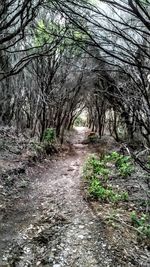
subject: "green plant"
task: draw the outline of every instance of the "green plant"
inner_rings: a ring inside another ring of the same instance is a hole
[[[94,178],[90,183],[88,190],[90,195],[96,198],[98,198],[102,200],[106,200],[108,196],[109,195],[108,190],[107,190],[101,185],[100,181],[96,178]]]
[[[110,162],[114,162],[116,166],[119,171],[119,172],[122,177],[127,177],[125,176],[131,175],[131,174],[134,170],[134,168],[131,157],[130,156],[126,156],[122,155],[117,152],[113,151],[115,152],[110,153],[112,154],[105,155],[104,160],[105,163]]]
[[[87,178],[91,176],[91,173],[95,175],[98,175],[102,177],[100,178],[106,180],[108,179],[109,171],[109,170],[105,164],[105,162],[96,156],[94,155],[92,155],[87,161],[84,169],[84,173],[86,173],[86,176]]]
[[[128,201],[129,199],[129,197],[128,192],[123,192],[121,196],[122,196],[122,200],[124,201]]]
[[[48,128],[44,131],[43,138],[43,142],[52,143],[54,142],[55,138],[55,130],[52,128]]]
[[[91,196],[95,198],[101,199],[103,201],[108,201],[116,203],[116,202],[121,201],[127,201],[128,199],[128,194],[127,192],[123,192],[119,193],[114,191],[111,187],[107,185],[107,181],[109,177],[110,170],[107,166],[107,162],[113,159],[114,160],[116,161],[116,157],[118,160],[119,154],[114,153],[113,154],[102,157],[104,158],[99,158],[99,157],[95,155],[91,155],[86,162],[85,166],[84,167],[84,176],[87,180],[88,184],[88,191],[90,195]]]
[[[88,192],[92,197],[97,198],[103,201],[113,202],[115,203],[122,200],[124,201],[127,200],[127,193],[125,192],[121,193],[121,194],[114,192],[112,188],[110,187],[104,187],[98,179],[99,178],[93,177],[89,184]]]
[[[150,225],[149,221],[150,219],[148,215],[147,214],[143,214],[140,216],[139,217],[135,211],[134,210],[131,214],[131,217],[130,215],[132,224],[135,228],[137,228],[138,231],[140,235],[142,235],[148,238],[150,238]]]
[[[133,165],[131,162],[131,158],[127,156],[120,155],[120,156],[116,161],[116,165],[119,170],[119,171],[121,175],[121,176],[125,177],[131,174],[133,171],[134,170]]]
[[[117,152],[115,151],[111,153],[107,155],[106,155],[104,159],[106,160],[104,161],[114,161],[118,160],[118,159],[120,156],[121,155]]]
[[[121,176],[125,177],[131,174],[133,171],[134,170],[133,165],[131,159],[131,157],[130,156],[126,156],[122,155],[117,152],[113,152],[110,154],[105,156],[104,159],[105,162],[112,161],[114,161],[117,168],[118,169]]]

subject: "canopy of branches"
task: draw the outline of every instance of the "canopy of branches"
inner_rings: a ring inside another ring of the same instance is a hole
[[[45,130],[50,127],[55,128],[57,136],[63,141],[63,137],[65,130],[70,128],[82,110],[86,109],[88,116],[88,126],[98,132],[100,136],[107,130],[118,140],[124,138],[137,141],[142,140],[143,145],[150,146],[150,89],[148,76],[150,69],[150,4],[149,0],[92,0],[72,0],[66,1],[56,0],[7,0],[0,2],[0,117],[1,125],[12,125],[16,127],[18,132],[28,130],[31,136],[37,135],[41,140]]]

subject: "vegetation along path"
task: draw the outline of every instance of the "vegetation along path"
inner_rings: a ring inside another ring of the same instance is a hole
[[[5,254],[5,260],[12,264],[9,266],[52,266],[56,267],[67,266],[78,266],[82,267],[91,266],[119,266],[112,251],[109,251],[109,247],[104,235],[104,226],[93,213],[85,200],[81,191],[81,185],[82,169],[83,163],[89,152],[87,145],[82,145],[86,128],[79,128],[74,139],[74,148],[68,155],[49,162],[49,166],[45,170],[43,165],[33,169],[31,168],[29,172],[32,177],[32,184],[29,191],[26,194],[19,202],[14,200],[13,212],[8,211],[7,222],[3,230],[3,248],[12,240],[13,236],[17,235],[9,252]]]
[[[0,0],[0,267],[34,267],[38,266],[63,267],[94,267],[98,266],[108,267],[150,267],[150,0],[4,0]]]

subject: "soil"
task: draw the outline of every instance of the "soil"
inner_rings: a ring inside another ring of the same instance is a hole
[[[0,225],[0,266],[9,266],[24,267],[28,266],[73,267],[93,267],[150,266],[150,254],[146,245],[138,245],[136,238],[136,234],[127,230],[116,224],[115,228],[107,223],[108,214],[112,207],[108,205],[101,205],[95,201],[88,203],[84,193],[82,180],[82,171],[83,165],[88,155],[95,152],[104,153],[104,150],[111,150],[119,146],[112,138],[106,138],[97,146],[85,144],[88,129],[80,127],[69,137],[71,141],[63,153],[50,159],[46,158],[32,166],[22,167],[22,160],[20,171],[14,174],[4,166],[7,170],[3,171],[2,181],[0,189],[2,193],[0,198],[1,202]],[[12,171],[10,161],[7,156],[5,160]],[[1,164],[4,165],[4,159],[1,159]],[[123,210],[122,216],[126,215]],[[12,160],[14,165],[14,157]]]

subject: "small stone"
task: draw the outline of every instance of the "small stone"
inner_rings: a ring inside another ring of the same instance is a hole
[[[56,250],[56,248],[52,248],[52,250],[50,251],[55,252]]]
[[[82,229],[84,228],[84,225],[79,225],[79,228]]]
[[[81,239],[84,239],[84,236],[82,235],[77,236]]]
[[[51,263],[53,262],[53,258],[49,257],[48,262]]]

